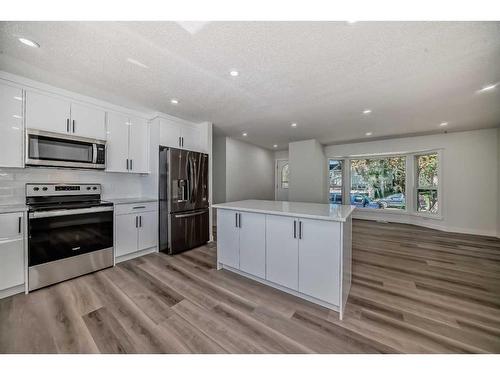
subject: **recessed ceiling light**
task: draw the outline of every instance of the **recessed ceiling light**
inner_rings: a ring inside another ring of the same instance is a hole
[[[242,132],[242,136],[246,137],[248,135],[245,131],[243,134]]]
[[[293,128],[297,127],[297,123],[293,123],[292,122],[291,127],[295,127]]]
[[[366,109],[361,113],[365,114],[369,114],[373,111],[370,109]]]
[[[278,146],[279,145],[275,144],[274,143],[273,148],[277,148]]]
[[[448,125],[448,122],[442,122],[438,125],[441,127],[444,127]]]
[[[231,76],[235,77],[239,76],[239,72],[235,70],[231,70],[230,73]]]
[[[12,97],[16,100],[22,101],[22,97],[16,96]]]
[[[170,100],[171,104],[175,105],[179,104],[179,103],[178,99],[173,98],[173,99]]]
[[[490,91],[496,88],[498,84],[490,84],[485,86],[476,92],[481,92]]]
[[[374,133],[370,132],[366,132],[365,134],[366,136],[370,136]]]
[[[22,116],[18,115],[12,115],[12,117],[18,119],[22,119]]]
[[[145,69],[147,69],[150,67],[145,64],[135,59],[131,58],[127,58],[126,61],[137,66],[141,67]]]
[[[24,44],[31,47],[35,48],[39,48],[41,46],[38,43],[29,39],[23,38],[18,38],[19,41]]]

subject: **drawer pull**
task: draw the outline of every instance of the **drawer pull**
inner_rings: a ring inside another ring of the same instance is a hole
[[[18,220],[18,233],[21,234],[22,232],[22,217],[19,217]]]
[[[133,207],[133,209],[144,209],[147,207],[145,206],[137,206]]]

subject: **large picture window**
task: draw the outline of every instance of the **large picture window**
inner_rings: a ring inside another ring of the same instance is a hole
[[[419,155],[415,157],[416,170],[417,174],[416,179],[416,202],[417,212],[429,213],[434,214],[438,213],[438,175],[439,159],[437,153],[429,153],[431,154]]]
[[[343,177],[343,166],[344,160],[339,160],[329,159],[329,197],[330,203],[335,204],[342,204],[343,198],[342,200]]]
[[[406,156],[398,156],[396,157],[380,157],[356,159],[351,159],[350,163],[351,167],[351,179],[350,204],[360,208],[395,210],[406,210]]]

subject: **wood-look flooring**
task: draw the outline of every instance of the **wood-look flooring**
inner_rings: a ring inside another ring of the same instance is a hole
[[[339,322],[337,313],[228,272],[215,270],[216,252],[214,243],[173,257],[162,254],[152,254],[122,263],[115,267],[65,282],[25,295],[20,294],[0,301],[0,352],[5,353],[492,353],[500,353],[500,239],[448,233],[407,225],[353,221],[353,283],[344,320]]]

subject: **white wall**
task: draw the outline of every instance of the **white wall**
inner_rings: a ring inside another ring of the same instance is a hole
[[[226,202],[226,137],[222,135],[215,135],[213,139],[213,195],[214,203],[221,203]]]
[[[307,140],[305,141],[293,142],[289,144],[289,163],[290,167],[289,186],[289,201],[304,202],[325,203],[328,201],[326,185],[327,172],[326,159],[321,144],[316,140]]]
[[[289,154],[288,150],[282,150],[280,151],[275,151],[274,156],[275,154],[275,159],[288,159],[289,155]]]
[[[227,137],[225,137],[225,202],[249,199],[253,199],[274,200],[274,153],[266,149]],[[214,183],[215,195],[222,197],[224,193],[219,190],[224,189],[224,185],[221,179]],[[215,160],[220,160],[220,154],[224,153],[220,150],[221,140],[214,141],[214,153],[219,155]]]
[[[450,231],[496,236],[499,225],[496,216],[500,215],[499,188],[499,129],[487,129],[483,130],[404,138],[351,144],[327,146],[324,153],[329,157],[338,157],[364,154],[410,152],[434,149],[442,149],[442,158],[441,162],[442,174],[442,220],[430,219],[414,216],[380,212],[356,212],[355,217],[361,218],[384,219],[390,221],[408,222]]]
[[[498,172],[498,176],[497,189],[498,187],[497,194],[498,203],[497,214],[497,235],[500,239],[500,128],[498,128],[497,131],[497,156]]]

